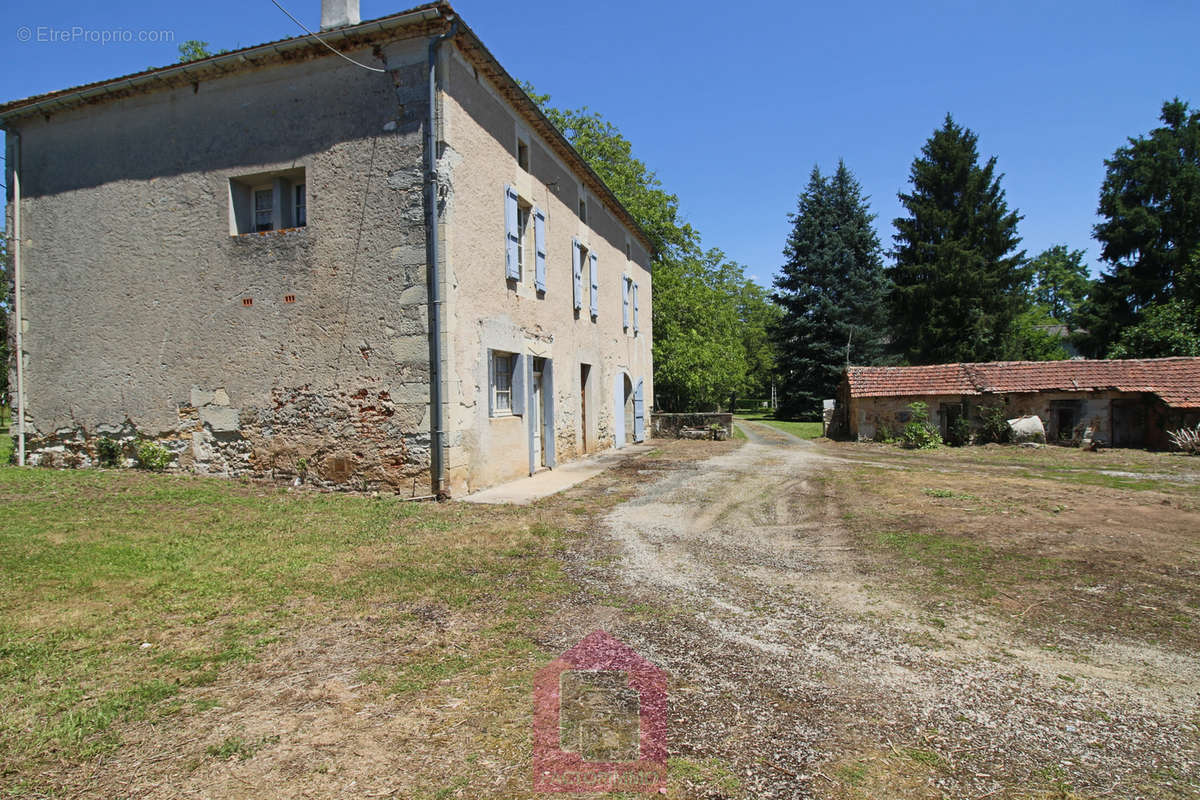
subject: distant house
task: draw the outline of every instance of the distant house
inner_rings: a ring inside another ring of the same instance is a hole
[[[944,435],[956,419],[964,415],[977,429],[980,408],[1001,406],[1009,418],[1035,414],[1043,420],[1049,441],[1072,440],[1089,427],[1097,439],[1114,446],[1164,448],[1168,444],[1165,431],[1200,423],[1200,358],[1167,358],[1138,360],[1072,360],[1068,361],[967,363],[908,367],[849,367],[844,374],[839,392],[833,430],[856,439],[871,439],[884,428],[897,432],[910,417],[908,405],[916,400],[927,403],[931,418],[939,424]]]
[[[410,495],[458,495],[644,437],[653,403],[651,242],[636,220],[446,2],[434,2],[376,20],[360,22],[357,0],[324,0],[321,38],[300,36],[0,105],[0,124],[7,136],[8,229],[18,233],[20,285],[13,349],[14,425],[27,464],[90,464],[102,438],[121,440],[130,456],[134,441],[157,440],[172,451],[176,467],[206,474],[292,477],[327,486],[376,487]]]

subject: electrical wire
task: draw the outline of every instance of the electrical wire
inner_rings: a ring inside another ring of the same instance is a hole
[[[380,73],[386,72],[386,69],[366,65],[351,58],[335,48],[310,30],[276,0],[270,0],[276,7],[294,22],[306,33],[334,53],[350,63],[367,70]]]

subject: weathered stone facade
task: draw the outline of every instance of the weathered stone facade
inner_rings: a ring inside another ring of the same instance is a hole
[[[29,463],[88,467],[115,441],[128,464],[141,442],[158,441],[172,453],[171,467],[206,474],[259,477],[424,496],[434,492],[433,380],[425,163],[430,37],[450,30],[451,8],[430,6],[337,33],[346,55],[383,72],[353,66],[303,37],[251,51],[253,59],[221,56],[195,80],[168,79],[127,90],[115,81],[103,97],[74,99],[49,111],[22,111],[22,100],[0,109],[9,144],[9,167],[21,170],[24,416]],[[632,439],[653,402],[651,260],[644,236],[603,186],[465,27],[439,51],[436,236],[440,254],[443,440],[448,492],[459,494]],[[537,290],[529,267],[521,280],[506,280],[506,186],[545,215],[546,288]],[[501,349],[521,356],[546,400],[522,413],[488,414],[493,378],[488,353]],[[571,250],[576,240],[599,258],[599,314],[573,308]],[[637,321],[622,320],[622,287],[639,287]]]
[[[97,439],[160,440],[176,455],[174,466],[208,474],[303,477],[317,484],[385,488],[418,495],[429,494],[429,376],[421,122],[428,104],[424,37],[354,54],[362,60],[387,64],[388,73],[370,73],[334,57],[262,67],[226,77],[6,123],[21,140],[25,378],[30,461],[93,463]],[[240,177],[302,170],[307,198],[307,224],[258,234],[233,231],[231,187]]]

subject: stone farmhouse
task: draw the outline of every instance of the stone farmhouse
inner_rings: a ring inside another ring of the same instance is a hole
[[[848,367],[840,385],[832,430],[855,439],[871,439],[884,430],[898,432],[909,419],[908,405],[916,400],[927,403],[931,419],[939,424],[944,437],[954,420],[965,416],[977,430],[980,408],[1002,406],[1008,418],[1037,414],[1044,424],[1048,441],[1079,441],[1088,430],[1094,438],[1112,446],[1167,448],[1166,431],[1200,425],[1200,358],[1165,358],[1136,360],[1072,360],[1066,361],[969,363],[900,367]]]
[[[653,396],[651,243],[630,214],[445,1],[361,23],[356,0],[324,0],[321,32],[7,103],[0,110],[8,150],[8,226],[13,231],[18,293],[11,370],[19,454],[26,463],[91,464],[101,438],[121,442],[127,459],[144,440],[160,441],[174,453],[173,466],[201,473],[299,478],[320,485],[386,489],[410,496],[458,495],[644,437]]]

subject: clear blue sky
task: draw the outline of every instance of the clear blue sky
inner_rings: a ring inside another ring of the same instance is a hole
[[[842,156],[869,193],[883,243],[891,244],[891,226],[913,157],[947,111],[979,134],[981,154],[998,156],[1010,204],[1026,216],[1019,230],[1031,255],[1056,242],[1086,249],[1094,267],[1098,247],[1090,237],[1104,161],[1126,138],[1154,127],[1162,101],[1177,96],[1200,105],[1200,4],[1189,0],[1069,0],[1030,2],[840,2],[599,2],[460,0],[454,6],[514,76],[529,80],[561,106],[589,105],[617,124],[668,189],[679,196],[684,217],[701,231],[706,246],[720,247],[766,284],[781,262],[788,217],[814,163],[828,171]],[[0,99],[7,100],[106,78],[175,60],[177,42],[194,37],[221,49],[247,46],[299,32],[268,0],[208,0],[202,3],[3,0],[0,28]],[[175,43],[18,42],[20,27],[171,30]],[[415,4],[399,0],[362,0],[363,18],[382,16]],[[281,0],[294,14],[315,26],[319,19],[319,0]]]

